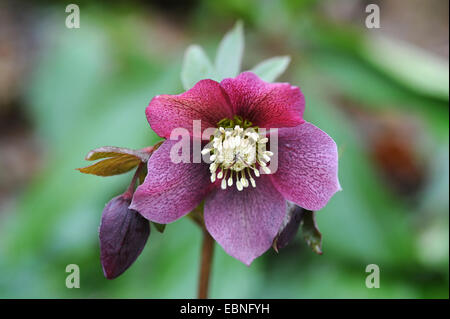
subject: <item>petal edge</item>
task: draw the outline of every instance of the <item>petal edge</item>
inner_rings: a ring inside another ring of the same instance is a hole
[[[324,132],[312,124],[306,122],[294,128],[284,128],[279,130],[278,151],[278,168],[276,172],[270,175],[274,185],[281,194],[288,200],[302,207],[307,210],[316,211],[322,209],[334,194],[341,189],[338,177],[338,157],[337,146],[333,139]]]
[[[281,194],[274,188],[270,179],[266,176],[262,175],[256,182],[256,188],[249,187],[239,192],[234,186],[225,190],[218,189],[210,194],[205,200],[204,217],[206,228],[211,235],[224,249],[228,254],[249,266],[253,260],[261,255],[265,252],[272,246],[273,240],[277,234],[286,212],[286,203]]]

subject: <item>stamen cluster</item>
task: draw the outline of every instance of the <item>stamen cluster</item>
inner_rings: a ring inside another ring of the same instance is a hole
[[[229,128],[219,127],[216,131],[211,142],[201,151],[203,155],[210,153],[210,160],[213,162],[210,164],[211,182],[213,183],[218,179],[222,179],[221,188],[225,189],[229,186],[233,186],[234,180],[238,190],[241,191],[250,185],[256,187],[255,180],[252,175],[253,173],[256,178],[260,176],[259,167],[267,174],[271,172],[267,165],[273,153],[266,150],[266,146],[268,138],[259,134],[255,128],[249,127],[245,129],[236,124],[233,128]]]

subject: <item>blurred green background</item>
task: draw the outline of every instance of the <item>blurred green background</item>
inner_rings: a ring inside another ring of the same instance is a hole
[[[271,250],[248,267],[228,255],[217,244],[214,258],[211,291],[212,298],[449,298],[449,144],[448,1],[352,1],[266,1],[237,0],[219,1],[190,0],[186,1],[116,2],[100,5],[78,0],[81,12],[81,29],[67,29],[65,7],[71,2],[49,1],[43,2],[3,1],[0,5],[0,298],[188,298],[196,296],[201,234],[197,226],[186,218],[169,225],[162,236],[153,229],[146,248],[133,266],[117,280],[109,281],[103,277],[99,259],[98,227],[102,210],[108,200],[124,191],[133,173],[106,178],[80,174],[75,168],[85,166],[84,156],[91,149],[105,145],[139,148],[154,144],[158,139],[147,123],[144,111],[153,95],[181,93],[180,69],[185,48],[192,43],[203,45],[211,59],[222,36],[239,19],[244,22],[246,41],[243,69],[249,69],[263,59],[278,55],[291,55],[289,70],[279,79],[301,87],[306,97],[305,118],[330,134],[338,144],[340,156],[340,180],[343,188],[317,216],[323,237],[323,256],[316,255],[306,246],[299,233],[296,240],[278,254]],[[367,29],[365,6],[376,2],[381,8],[381,29]],[[66,289],[67,264],[79,264],[81,271],[81,289]],[[380,289],[368,289],[365,285],[367,264],[377,264],[380,268]]]

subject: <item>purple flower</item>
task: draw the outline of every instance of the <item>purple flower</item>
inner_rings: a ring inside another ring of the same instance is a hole
[[[270,248],[286,214],[288,200],[307,210],[320,210],[340,187],[337,174],[338,160],[336,144],[328,135],[313,125],[303,121],[304,97],[299,88],[286,83],[266,83],[250,72],[245,72],[234,78],[228,78],[219,83],[212,80],[200,80],[191,90],[179,95],[162,95],[154,97],[145,111],[151,127],[158,135],[167,139],[154,153],[148,162],[148,173],[144,183],[137,188],[130,207],[152,221],[164,224],[173,222],[190,212],[204,200],[204,219],[207,230],[228,254],[249,265],[256,258]],[[217,128],[210,143],[203,147],[202,154],[210,155],[211,163],[173,163],[169,153],[177,141],[169,140],[172,130],[179,128],[187,128],[192,139],[200,138],[193,128],[193,120],[201,120],[202,130],[213,127]],[[272,173],[268,166],[276,150],[268,151],[269,139],[258,131],[262,129],[278,128],[278,169]]]

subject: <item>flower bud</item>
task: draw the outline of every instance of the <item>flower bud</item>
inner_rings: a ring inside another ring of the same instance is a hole
[[[290,202],[287,202],[287,209],[285,218],[276,238],[275,239],[273,244],[273,248],[278,252],[278,250],[287,246],[290,241],[294,238],[299,228],[301,222],[306,210]]]
[[[149,221],[143,217],[137,212],[128,208],[131,202],[131,197],[126,193],[112,199],[103,210],[99,234],[102,266],[105,277],[109,279],[114,279],[120,275],[135,261],[142,251],[147,241],[150,231]]]

